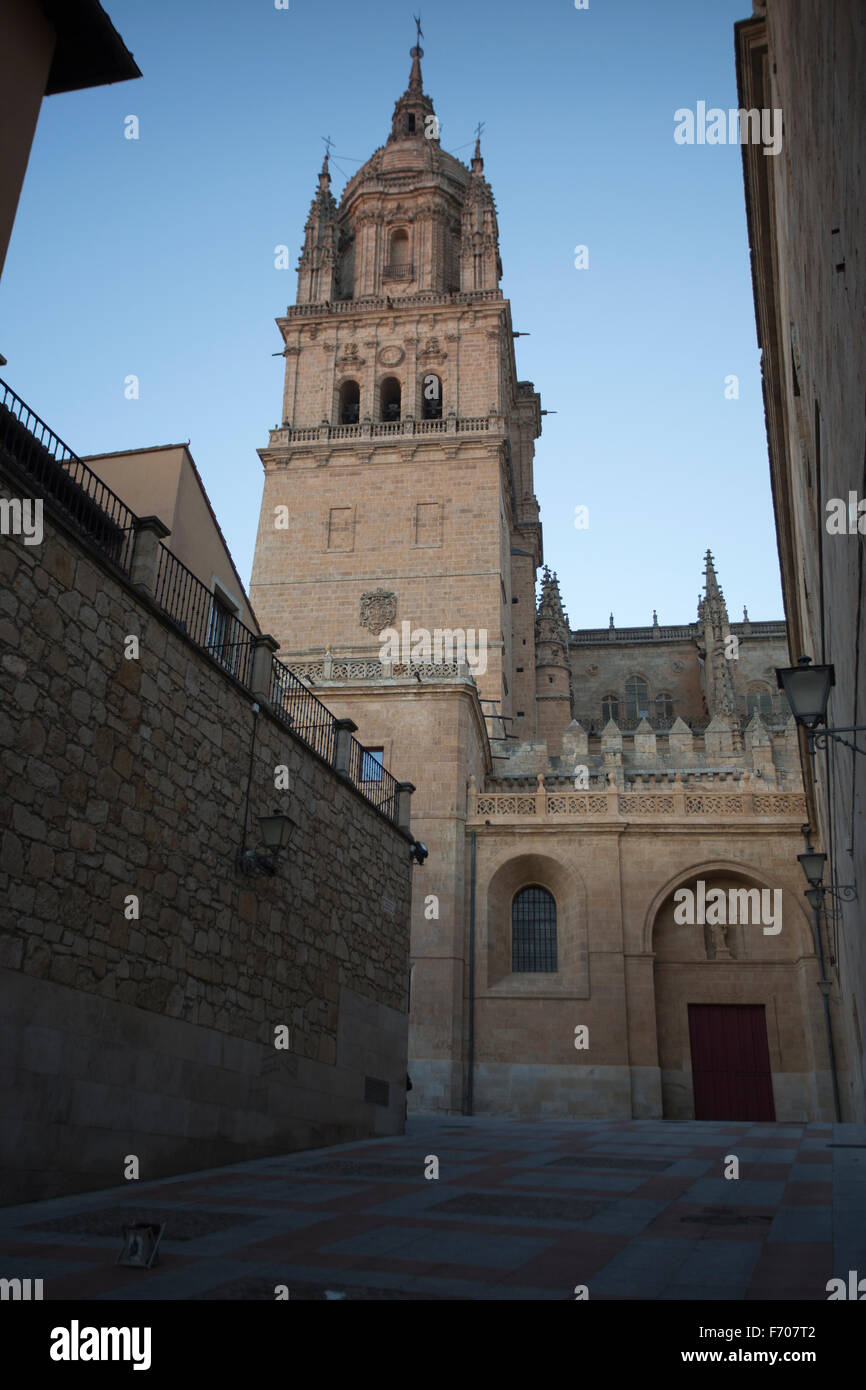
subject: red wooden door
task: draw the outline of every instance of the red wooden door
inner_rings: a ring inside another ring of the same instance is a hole
[[[774,1121],[775,1115],[764,1005],[688,1005],[694,1095],[695,1119],[703,1120]]]

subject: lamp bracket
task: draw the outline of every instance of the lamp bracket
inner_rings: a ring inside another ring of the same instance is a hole
[[[809,740],[813,750],[824,751],[828,746],[827,740],[829,739],[848,747],[857,753],[866,754],[866,748],[862,748],[854,741],[850,741],[839,736],[843,733],[866,732],[866,725],[862,726],[839,726],[835,728],[826,728],[809,730]]]

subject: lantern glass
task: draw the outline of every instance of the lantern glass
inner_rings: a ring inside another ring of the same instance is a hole
[[[809,884],[814,887],[821,883],[827,858],[826,854],[810,851],[797,856]]]
[[[260,817],[259,821],[262,841],[269,850],[274,851],[285,848],[288,844],[295,826],[294,822],[287,816],[276,811],[273,815]]]
[[[796,667],[777,669],[777,684],[784,691],[796,721],[811,728],[825,721],[830,689],[835,683],[834,669],[832,665],[813,666],[809,658],[802,657]]]

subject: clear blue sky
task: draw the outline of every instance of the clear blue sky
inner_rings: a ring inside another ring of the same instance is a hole
[[[678,146],[672,138],[677,107],[737,106],[732,25],[750,12],[750,0],[593,0],[584,12],[567,0],[440,0],[423,8],[424,83],[442,123],[442,146],[467,159],[476,122],[487,122],[482,151],[499,212],[504,290],[512,304],[520,377],[533,380],[549,414],[536,453],[536,490],[541,504],[546,562],[558,572],[572,626],[630,625],[689,621],[694,615],[706,547],[712,548],[733,619],[782,617],[738,146]],[[263,481],[257,453],[281,414],[282,346],[273,320],[295,298],[297,254],[327,135],[334,140],[335,190],[387,138],[394,101],[406,88],[414,30],[411,0],[291,0],[287,11],[268,0],[103,0],[144,75],[137,81],[45,100],[0,290],[0,340],[6,381],[80,454],[189,440],[242,578],[249,579]],[[289,245],[291,270],[274,269],[274,246]],[[124,117],[139,116],[141,139],[123,139]],[[125,400],[124,378],[140,377],[140,400]],[[573,267],[577,244],[590,248],[589,270]],[[589,506],[589,530],[573,528],[577,505]],[[739,377],[739,400],[724,399],[727,375]]]

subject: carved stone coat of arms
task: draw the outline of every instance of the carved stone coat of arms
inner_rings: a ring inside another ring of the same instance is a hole
[[[360,602],[360,625],[375,635],[392,625],[397,612],[397,597],[395,593],[382,589],[362,594]]]

